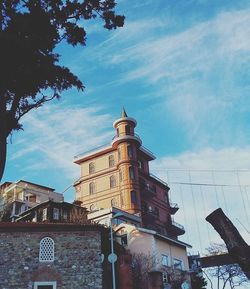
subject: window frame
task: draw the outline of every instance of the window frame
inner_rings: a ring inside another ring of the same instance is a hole
[[[166,254],[161,254],[161,262],[162,266],[167,267],[169,267],[170,263],[169,264],[170,259],[169,261],[169,256]],[[164,260],[165,258],[166,262]]]
[[[129,176],[130,180],[135,180],[135,170],[133,166],[130,166],[129,169]]]
[[[59,220],[60,218],[60,212],[59,208],[55,208],[54,206],[53,211],[53,220]]]
[[[47,237],[43,237],[40,241],[39,244],[39,262],[44,263],[49,263],[54,262],[55,252],[55,244],[54,240],[50,237],[46,236]],[[45,246],[46,245],[42,243],[46,240],[44,239],[48,239],[50,240],[52,245],[52,250],[51,248],[52,254],[51,252],[52,258],[49,260],[43,260],[42,255],[43,255],[43,251]]]
[[[94,182],[90,182],[89,185],[89,194],[91,195],[95,193],[95,183]]]
[[[89,165],[89,174],[94,174],[95,172],[95,163],[94,162],[90,162]]]
[[[53,288],[54,289],[56,289],[57,285],[57,281],[35,281],[34,284],[34,289],[39,289],[38,286],[49,285],[51,286],[52,284]]]
[[[130,191],[131,203],[135,205],[139,202],[138,201],[137,195],[135,190],[131,190],[133,191]]]
[[[129,159],[133,159],[134,155],[133,147],[130,145],[128,145],[127,148],[127,154]]]
[[[113,154],[109,156],[109,168],[116,166],[115,165],[115,159]]]
[[[173,258],[173,266],[175,269],[184,270],[184,265],[183,260],[177,258]],[[176,260],[178,263],[179,264],[176,264]],[[180,266],[180,267],[177,266],[181,265]]]
[[[116,176],[115,175],[111,175],[110,178],[110,188],[115,188],[116,186]]]

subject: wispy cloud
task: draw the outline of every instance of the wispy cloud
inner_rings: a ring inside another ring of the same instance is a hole
[[[55,172],[59,170],[64,173],[64,178],[68,179],[68,182],[72,183],[74,179],[80,175],[79,167],[73,163],[73,157],[79,153],[100,145],[111,139],[111,132],[105,132],[106,128],[111,126],[112,121],[109,115],[100,113],[100,108],[66,108],[58,104],[44,107],[37,111],[31,113],[24,118],[23,123],[25,131],[14,136],[15,153],[12,153],[10,157],[9,166],[14,165],[19,159],[26,160],[26,165],[20,168],[20,171],[15,173],[18,175],[24,174],[28,176],[28,180],[37,172],[45,171],[53,168]],[[26,138],[26,143],[19,142],[19,138]],[[34,155],[37,158],[32,161]]]

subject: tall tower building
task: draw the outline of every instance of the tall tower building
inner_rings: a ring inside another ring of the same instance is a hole
[[[120,118],[113,122],[113,126],[116,133],[110,145],[93,150],[76,156],[74,162],[80,166],[81,170],[81,175],[79,179],[75,184],[76,194],[76,200],[81,201],[83,206],[87,207],[92,212],[103,209],[115,207],[130,214],[135,215],[139,218],[142,227],[154,230],[161,234],[177,239],[177,236],[184,234],[185,230],[181,225],[173,221],[172,215],[178,210],[178,206],[170,202],[168,193],[169,188],[166,183],[150,173],[149,168],[149,162],[155,159],[155,156],[143,146],[140,138],[135,132],[135,128],[137,124],[136,120],[128,116],[124,108]]]

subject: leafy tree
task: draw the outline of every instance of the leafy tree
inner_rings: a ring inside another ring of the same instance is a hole
[[[114,11],[116,5],[115,0],[0,0],[0,73],[1,77],[0,86],[0,182],[3,174],[6,160],[7,144],[7,137],[15,130],[20,130],[22,127],[20,120],[23,116],[31,110],[40,107],[45,103],[53,99],[58,99],[63,91],[73,87],[83,91],[84,86],[80,79],[69,70],[69,68],[59,65],[60,55],[54,52],[58,44],[64,41],[68,44],[73,46],[86,44],[86,32],[82,26],[83,20],[87,20],[95,18],[100,18],[104,23],[104,27],[108,30],[123,26],[124,22],[124,16],[116,15]]]

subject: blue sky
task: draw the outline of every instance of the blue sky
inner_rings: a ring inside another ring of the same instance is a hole
[[[102,144],[109,143],[113,135],[112,122],[120,115],[121,107],[125,106],[127,113],[138,120],[137,134],[139,133],[145,146],[154,152],[158,159],[152,165],[152,170],[170,183],[172,201],[183,203],[185,208],[192,206],[190,195],[196,194],[197,208],[202,207],[201,191],[196,192],[197,186],[171,184],[175,182],[190,182],[189,169],[192,182],[210,182],[233,185],[225,188],[229,215],[234,222],[238,218],[245,227],[239,226],[244,237],[250,239],[246,229],[250,230],[248,217],[246,211],[250,207],[249,199],[250,143],[250,99],[249,95],[250,87],[250,5],[249,1],[163,0],[120,0],[116,10],[126,16],[125,28],[105,32],[100,23],[93,21],[84,24],[88,34],[87,46],[72,48],[62,45],[57,50],[62,56],[62,63],[70,67],[87,86],[83,94],[73,90],[65,92],[60,102],[55,101],[27,115],[23,120],[24,130],[14,134],[9,145],[8,158],[4,181],[23,179],[54,187],[57,191],[62,192],[79,177],[79,167],[72,162],[74,155]],[[201,186],[206,194],[207,208],[198,211],[199,219],[204,219],[204,213],[216,208],[214,193],[218,194],[224,207],[221,187],[208,189]],[[176,216],[176,220],[185,223],[185,219],[192,220],[191,224],[186,224],[190,236],[197,228],[193,214],[194,210],[186,209],[186,216],[180,211]],[[65,199],[69,201],[74,199],[73,189],[69,189],[65,194]],[[238,173],[242,187],[237,187],[238,179],[236,170],[245,170]],[[195,244],[194,250],[200,250],[196,240],[188,240]],[[210,170],[216,170],[213,178]],[[200,227],[204,229],[207,226],[201,223]],[[246,210],[242,210],[245,203]]]

